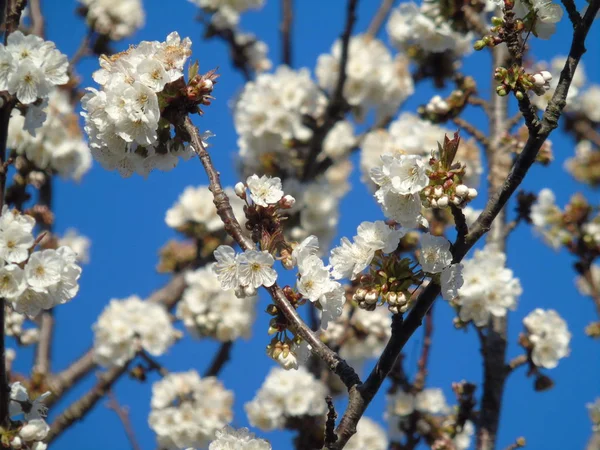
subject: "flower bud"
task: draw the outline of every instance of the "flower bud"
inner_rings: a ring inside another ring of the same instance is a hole
[[[494,26],[498,26],[503,25],[504,21],[502,18],[495,16],[494,15],[491,19],[491,24]]]
[[[500,96],[502,97],[507,95],[508,93],[504,86],[498,86],[496,89],[496,93]]]
[[[204,79],[202,83],[202,89],[209,91],[212,91],[214,85],[211,79]]]
[[[524,95],[523,92],[519,91],[516,91],[515,94],[516,97],[519,101],[524,99]]]
[[[284,209],[289,209],[293,207],[296,202],[295,198],[293,196],[289,195],[285,195],[279,202],[280,207]]]
[[[355,292],[353,296],[354,300],[358,301],[362,301],[364,300],[367,293],[366,289],[362,288],[358,288]]]
[[[546,71],[541,71],[540,74],[544,79],[547,82],[551,81],[553,78],[550,72]]]
[[[369,291],[365,297],[365,301],[367,304],[371,304],[371,305],[376,303],[379,297],[378,293],[374,291]]]
[[[15,436],[10,443],[12,449],[18,450],[22,448],[22,441],[20,437],[19,436]]]
[[[476,40],[473,46],[474,50],[479,51],[486,47],[486,45],[485,41],[481,40]]]
[[[478,194],[477,190],[473,188],[469,188],[468,191],[468,198],[472,200],[472,199],[476,198]]]
[[[543,76],[539,73],[537,73],[532,76],[533,77],[533,81],[536,86],[545,86],[543,85],[547,82],[546,81]]]
[[[449,200],[447,196],[442,196],[437,202],[439,208],[443,208],[448,206],[449,202]]]
[[[434,196],[437,198],[441,197],[443,194],[443,190],[442,186],[436,186],[434,189]]]
[[[455,190],[456,195],[463,197],[467,195],[468,193],[468,188],[466,185],[462,184],[460,185],[458,185]]]
[[[239,182],[235,184],[234,190],[236,195],[243,200],[246,198],[246,189],[245,185],[241,182]]]

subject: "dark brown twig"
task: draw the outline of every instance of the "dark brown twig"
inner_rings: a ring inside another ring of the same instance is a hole
[[[113,410],[117,415],[122,425],[128,439],[130,443],[132,450],[142,450],[136,438],[134,430],[129,417],[129,413],[128,408],[121,406],[118,401],[113,391],[109,391],[107,395],[108,397],[107,408]]]
[[[326,396],[326,402],[328,407],[328,411],[327,416],[325,427],[325,437],[324,444],[325,448],[329,448],[332,445],[336,443],[337,437],[335,433],[335,422],[337,418],[337,414],[331,396]]]
[[[281,33],[282,53],[282,63],[291,67],[293,59],[292,38],[293,12],[293,0],[281,0],[282,17],[280,29]]]
[[[382,0],[382,1],[370,24],[365,34],[373,38],[377,37],[385,22],[389,15],[394,3],[394,0]]]
[[[479,143],[485,147],[487,147],[489,144],[488,138],[486,136],[481,130],[477,129],[474,125],[459,117],[454,117],[450,120],[457,126],[465,131],[476,139]]]
[[[561,0],[561,1],[567,12],[570,20],[572,22],[573,28],[577,28],[580,24],[582,19],[573,0]]]
[[[233,342],[229,341],[221,344],[210,365],[204,374],[204,377],[217,376],[220,372],[224,366],[229,360]]]
[[[413,384],[416,389],[422,390],[425,386],[427,374],[427,367],[429,359],[429,355],[432,342],[433,328],[433,305],[427,313],[425,317],[424,337],[421,355],[417,365],[418,369]]]
[[[514,358],[507,364],[506,369],[508,373],[510,373],[519,367],[523,366],[524,365],[528,362],[528,356],[524,354],[518,356]]]

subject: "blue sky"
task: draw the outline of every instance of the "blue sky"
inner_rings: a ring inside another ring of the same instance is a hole
[[[79,184],[57,181],[54,200],[57,232],[73,226],[93,240],[91,263],[84,267],[80,293],[74,301],[55,310],[58,322],[53,367],[59,370],[91,346],[93,335],[90,326],[109,300],[135,294],[145,297],[167,281],[167,276],[156,274],[157,250],[176,234],[164,224],[164,214],[186,186],[208,184],[199,161],[192,160],[167,173],[155,172],[146,179],[136,176],[124,180],[115,172],[105,172],[97,163]],[[523,369],[511,375],[507,385],[498,446],[503,449],[519,436],[526,436],[530,449],[582,449],[591,431],[584,404],[600,396],[600,343],[585,336],[582,329],[595,317],[591,300],[581,297],[574,288],[573,260],[567,253],[551,251],[523,225],[510,236],[508,262],[525,289],[516,312],[510,314],[509,357],[520,354],[516,341],[523,317],[535,307],[554,308],[566,319],[573,335],[571,355],[550,373],[557,385],[549,392],[535,393]],[[173,30],[193,40],[193,58],[199,60],[202,72],[218,66],[221,77],[214,93],[216,100],[196,123],[216,134],[211,152],[224,184],[233,185],[237,180],[232,164],[236,150],[236,138],[228,102],[242,87],[242,77],[230,68],[226,46],[217,41],[202,41],[202,26],[195,21],[196,7],[185,0],[145,0],[146,26],[130,40],[117,44],[120,49],[142,40],[162,40]],[[442,387],[449,401],[453,402],[450,382],[464,380],[480,383],[482,366],[477,337],[471,332],[456,331],[452,326],[453,310],[440,300],[435,308],[435,327],[428,382],[431,387]],[[295,67],[314,68],[317,55],[327,52],[343,28],[345,0],[297,0],[293,35]],[[220,376],[226,387],[236,392],[234,426],[248,426],[242,405],[251,399],[273,364],[265,355],[267,316],[259,313],[252,340],[236,342],[232,359]],[[54,449],[129,449],[129,444],[115,414],[101,402],[83,421],[75,425],[54,444]],[[573,141],[560,133],[553,134],[555,161],[549,168],[534,167],[522,187],[535,192],[546,186],[553,187],[562,206],[575,191],[582,191],[597,204],[599,193],[583,189],[561,168],[565,159],[573,154]],[[86,31],[83,21],[74,14],[75,1],[63,1],[43,4],[48,36],[62,52],[72,56]],[[143,449],[155,449],[154,436],[147,424],[151,386],[122,379],[115,389],[120,402],[129,406],[133,426]],[[342,202],[339,235],[353,235],[360,221],[381,219],[381,213],[354,171],[352,190]],[[218,344],[187,339],[172,348],[161,361],[173,372],[196,367],[202,374]],[[255,33],[270,46],[270,57],[277,64],[280,53],[279,34],[279,1],[270,0],[260,13],[252,12],[243,17],[242,28]],[[551,42],[534,41],[539,60],[569,52],[571,25],[565,17]],[[490,59],[484,52],[467,58],[463,72],[475,76],[484,97],[489,89]],[[588,77],[600,83],[600,23],[588,38],[588,52],[584,60]],[[379,1],[362,0],[359,7],[356,29],[365,31]],[[433,94],[430,83],[421,83],[403,110],[412,111]],[[419,330],[406,347],[408,373],[413,374],[422,338]],[[51,417],[95,383],[93,375],[51,410]],[[271,440],[275,449],[290,449],[289,432],[258,433]],[[97,66],[96,59],[86,59],[77,68],[85,86],[92,86],[91,73]],[[382,421],[384,395],[379,395],[367,411],[367,416]],[[18,351],[16,369],[28,370],[32,356],[31,350]],[[482,119],[472,112],[468,118],[479,124]],[[262,298],[259,310],[268,302]],[[474,206],[482,206],[482,198]]]

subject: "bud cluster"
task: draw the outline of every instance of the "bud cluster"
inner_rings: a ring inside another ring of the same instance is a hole
[[[462,77],[456,81],[458,88],[452,91],[448,97],[444,98],[438,95],[433,96],[428,104],[418,108],[418,112],[421,117],[435,123],[441,123],[459,115],[467,104],[468,99],[476,90],[476,85],[473,77]]]
[[[494,77],[499,83],[496,89],[496,93],[501,96],[507,96],[512,90],[518,100],[522,100],[527,94],[530,91],[540,96],[550,89],[550,82],[553,76],[547,71],[542,71],[531,74],[526,73],[525,69],[516,64],[509,68],[499,67],[495,69]]]
[[[429,185],[422,190],[421,195],[424,206],[435,208],[445,208],[452,204],[461,208],[465,206],[478,195],[477,190],[466,186],[462,181],[465,176],[466,166],[462,163],[453,161],[459,146],[460,139],[456,133],[454,139],[449,139],[446,135],[443,145],[438,144],[438,150],[439,154],[431,157],[429,161],[430,170],[428,174],[430,181]]]
[[[394,253],[389,255],[376,257],[371,265],[369,274],[361,275],[358,279],[358,285],[353,295],[353,299],[360,308],[371,311],[375,309],[377,305],[387,304],[389,310],[393,313],[403,313],[408,310],[411,297],[410,288],[423,280],[419,272],[414,272],[413,262],[408,258],[400,258]]]

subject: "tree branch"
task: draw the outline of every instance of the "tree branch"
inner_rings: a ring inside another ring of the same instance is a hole
[[[425,324],[423,345],[421,355],[418,362],[418,370],[413,384],[417,389],[422,390],[425,386],[430,349],[432,341],[433,329],[433,304],[427,313],[425,319]]]
[[[220,372],[223,367],[229,360],[233,342],[229,341],[221,344],[218,351],[215,355],[209,367],[204,374],[204,377],[217,376]]]
[[[234,214],[229,200],[222,187],[219,174],[213,165],[210,156],[201,140],[199,131],[193,124],[190,118],[186,116],[180,125],[190,137],[191,144],[201,161],[209,179],[209,189],[213,194],[215,206],[227,232],[238,244],[242,250],[255,249],[254,243],[242,231],[241,227]],[[328,365],[329,369],[340,377],[348,389],[351,389],[360,383],[360,379],[352,367],[350,366],[316,336],[300,317],[295,309],[290,303],[276,282],[272,287],[264,287],[270,294],[279,309],[297,332],[299,336],[307,342],[312,348],[312,352],[318,356]]]
[[[518,155],[508,176],[497,193],[490,198],[484,210],[475,223],[463,243],[457,243],[453,248],[453,263],[459,262],[482,236],[490,230],[492,223],[521,182],[534,161],[541,146],[550,133],[557,125],[574,72],[581,57],[585,51],[584,42],[595,15],[600,7],[600,0],[593,0],[579,28],[575,31],[571,50],[557,88],[544,116],[539,132],[530,136],[522,152]],[[338,440],[332,449],[337,450],[342,449],[350,438],[356,431],[356,425],[385,378],[393,366],[400,352],[410,337],[421,324],[423,318],[441,290],[436,283],[431,282],[422,292],[404,322],[400,316],[394,316],[391,337],[376,365],[364,384],[351,389],[349,403],[337,429]]]
[[[293,0],[281,0],[282,18],[280,27],[282,48],[282,63],[288,66],[292,66],[292,58],[293,54],[291,33],[292,35],[293,15]]]
[[[117,415],[123,427],[127,437],[130,443],[132,450],[142,450],[136,438],[134,430],[129,417],[128,409],[120,405],[113,391],[108,391],[108,399],[107,408],[113,410]]]
[[[99,400],[105,396],[119,378],[128,371],[129,362],[122,366],[113,368],[101,374],[97,383],[91,390],[71,405],[61,414],[55,419],[50,428],[49,433],[44,442],[49,443],[58,437],[74,423],[82,418],[97,404]]]
[[[573,28],[577,28],[580,24],[582,19],[573,0],[561,0],[561,1],[567,12],[570,20],[572,22]]]
[[[389,15],[394,3],[394,0],[382,0],[382,1],[369,26],[365,34],[366,35],[372,38],[376,38],[384,24]]]
[[[29,0],[29,9],[31,16],[32,24],[32,28],[31,32],[36,35],[43,38],[45,34],[45,25],[43,16],[40,5],[40,0]]]

